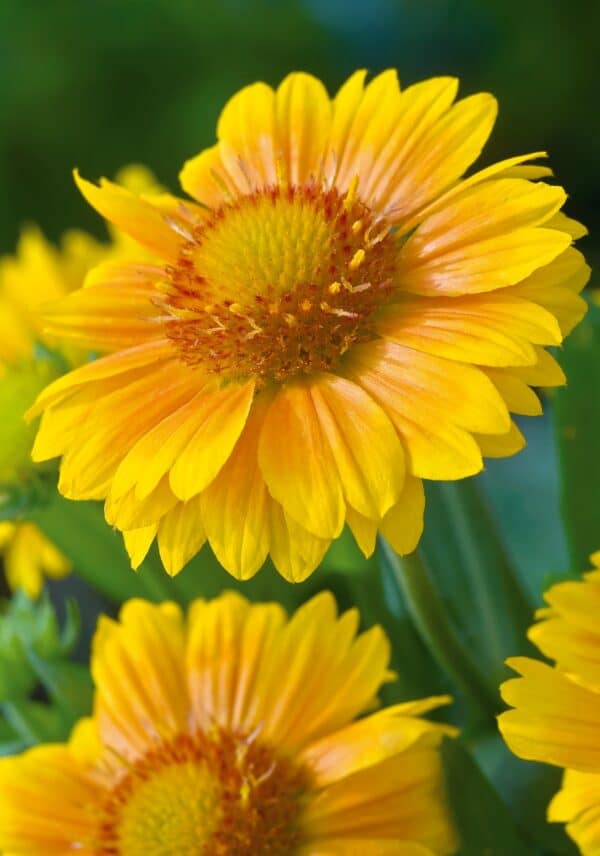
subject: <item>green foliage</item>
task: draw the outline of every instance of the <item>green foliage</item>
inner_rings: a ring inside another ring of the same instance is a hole
[[[69,661],[80,631],[79,613],[73,601],[65,604],[65,616],[61,627],[47,594],[38,601],[31,601],[22,593],[18,593],[6,604],[0,620],[0,754],[11,754],[36,743],[65,739],[76,720],[91,711],[91,681],[88,667]]]
[[[516,828],[511,814],[468,751],[459,741],[446,740],[442,747],[442,756],[445,769],[447,792],[461,841],[461,856],[529,856],[532,852],[526,845]]]

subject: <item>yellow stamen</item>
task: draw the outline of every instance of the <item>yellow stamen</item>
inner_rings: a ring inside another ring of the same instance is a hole
[[[356,174],[351,181],[344,199],[343,204],[344,211],[348,211],[353,205],[355,201],[359,178]]]
[[[361,248],[356,251],[352,259],[349,264],[349,268],[354,271],[360,267],[363,263],[365,259],[365,250]]]

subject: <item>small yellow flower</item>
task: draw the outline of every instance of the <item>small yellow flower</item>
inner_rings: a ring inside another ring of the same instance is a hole
[[[567,823],[567,830],[585,856],[597,856],[600,852],[600,681],[600,551],[591,557],[595,569],[584,575],[584,580],[560,583],[550,588],[544,595],[549,606],[538,611],[539,623],[531,628],[529,636],[544,655],[555,662],[554,666],[525,657],[513,658],[507,663],[523,677],[509,680],[501,686],[503,698],[514,708],[499,717],[500,730],[512,751],[521,758],[549,763],[565,768],[562,790],[555,796],[549,807],[548,820]]]
[[[44,578],[61,579],[71,571],[71,565],[64,555],[46,538],[36,525],[26,522],[0,522],[0,555],[3,559],[7,583],[12,590],[22,589],[30,598],[37,598],[43,589]]]
[[[270,555],[280,572],[293,581],[306,578],[347,523],[365,555],[372,553],[378,528],[400,554],[413,550],[421,534],[424,504],[422,479],[460,479],[482,469],[482,455],[503,456],[519,451],[524,441],[508,413],[539,414],[542,406],[530,386],[562,384],[563,373],[543,346],[557,345],[586,312],[579,293],[589,277],[584,258],[570,244],[586,230],[560,212],[566,197],[562,188],[532,180],[551,174],[547,168],[522,164],[544,153],[512,158],[462,179],[483,148],[496,118],[496,101],[487,93],[454,102],[458,81],[440,77],[400,90],[394,71],[385,72],[365,86],[365,72],[354,73],[331,101],[321,82],[306,74],[291,74],[276,91],[261,82],[240,91],[225,107],[217,127],[218,143],[185,164],[180,181],[194,201],[136,196],[103,179],[99,187],[76,177],[84,196],[103,215],[164,261],[98,268],[87,285],[55,309],[50,328],[109,355],[49,386],[33,412],[45,411],[34,453],[37,461],[63,455],[59,488],[66,497],[105,499],[106,520],[123,532],[133,565],[138,566],[155,536],[167,571],[175,574],[208,540],[222,564],[237,577],[250,578]]]
[[[124,605],[119,622],[102,618],[95,637],[91,669],[97,686],[93,717],[79,722],[68,745],[45,745],[0,762],[0,850],[13,854],[76,853],[123,856],[195,856],[201,852],[215,856],[313,856],[397,854],[430,856],[454,853],[457,843],[444,798],[439,744],[454,729],[425,721],[420,715],[449,700],[444,697],[404,703],[355,719],[371,708],[382,683],[389,679],[389,643],[379,627],[357,636],[358,614],[354,609],[337,618],[334,599],[327,592],[312,599],[289,620],[279,604],[252,605],[239,595],[228,593],[211,602],[195,601],[186,620],[174,604],[154,605],[137,599]]]

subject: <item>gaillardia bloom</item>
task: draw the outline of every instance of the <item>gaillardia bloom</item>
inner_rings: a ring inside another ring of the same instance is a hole
[[[358,715],[371,708],[382,682],[388,679],[389,643],[379,627],[357,636],[358,615],[355,609],[338,618],[331,594],[319,594],[288,619],[279,604],[251,605],[239,595],[228,593],[211,602],[195,601],[185,621],[176,605],[131,601],[123,607],[119,623],[102,618],[94,641],[92,669],[97,689],[93,717],[79,722],[68,745],[45,745],[0,762],[0,850],[12,854],[76,853],[121,856],[228,856],[394,854],[421,856],[455,853],[455,837],[444,798],[439,744],[451,728],[423,720],[420,715],[448,700],[440,697],[396,705],[353,722]]]
[[[41,592],[45,578],[59,579],[67,575],[71,569],[71,564],[66,558],[45,536],[34,523],[20,522],[0,521],[0,556],[2,556],[7,583],[12,590],[21,589],[31,598],[37,598]]]
[[[524,442],[508,413],[538,414],[541,404],[528,385],[560,385],[563,373],[543,346],[557,345],[586,310],[578,294],[589,276],[583,257],[570,244],[586,230],[559,212],[566,198],[562,188],[532,181],[551,171],[522,163],[544,153],[515,157],[462,179],[487,140],[497,111],[494,97],[482,93],[455,103],[457,80],[435,78],[400,91],[395,72],[387,71],[365,86],[365,72],[354,73],[331,101],[318,79],[293,73],[275,91],[261,82],[240,91],[226,106],[217,126],[218,143],[185,164],[180,182],[194,201],[136,196],[103,179],[99,187],[76,177],[84,196],[104,216],[163,259],[163,263],[99,267],[86,286],[53,310],[50,329],[108,355],[47,387],[33,412],[45,412],[34,452],[37,461],[62,455],[60,490],[73,499],[104,498],[107,520],[123,532],[135,567],[156,536],[166,570],[174,574],[208,540],[222,564],[237,577],[251,577],[269,554],[282,574],[295,581],[309,575],[346,522],[366,555],[372,552],[378,528],[400,554],[413,550],[421,534],[424,502],[422,479],[459,479],[480,471],[483,457],[514,454]]]
[[[600,612],[600,551],[591,557],[595,569],[584,576],[584,580],[564,582],[553,586],[544,594],[549,607],[538,610],[540,622],[530,629],[529,636],[544,655],[555,662],[555,666],[524,657],[514,658],[507,663],[523,676],[510,680],[501,686],[503,698],[514,708],[499,717],[500,730],[512,751],[522,758],[544,762],[565,768],[562,790],[553,798],[548,811],[549,820],[567,823],[567,831],[585,856],[597,856],[600,852],[600,629],[598,623]]]

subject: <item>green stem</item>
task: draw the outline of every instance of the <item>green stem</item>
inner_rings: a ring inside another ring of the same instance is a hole
[[[481,718],[493,719],[499,708],[499,699],[487,684],[451,625],[448,613],[432,582],[428,569],[417,551],[403,558],[398,557],[382,537],[381,548],[402,591],[413,621],[437,662],[469,699]]]

